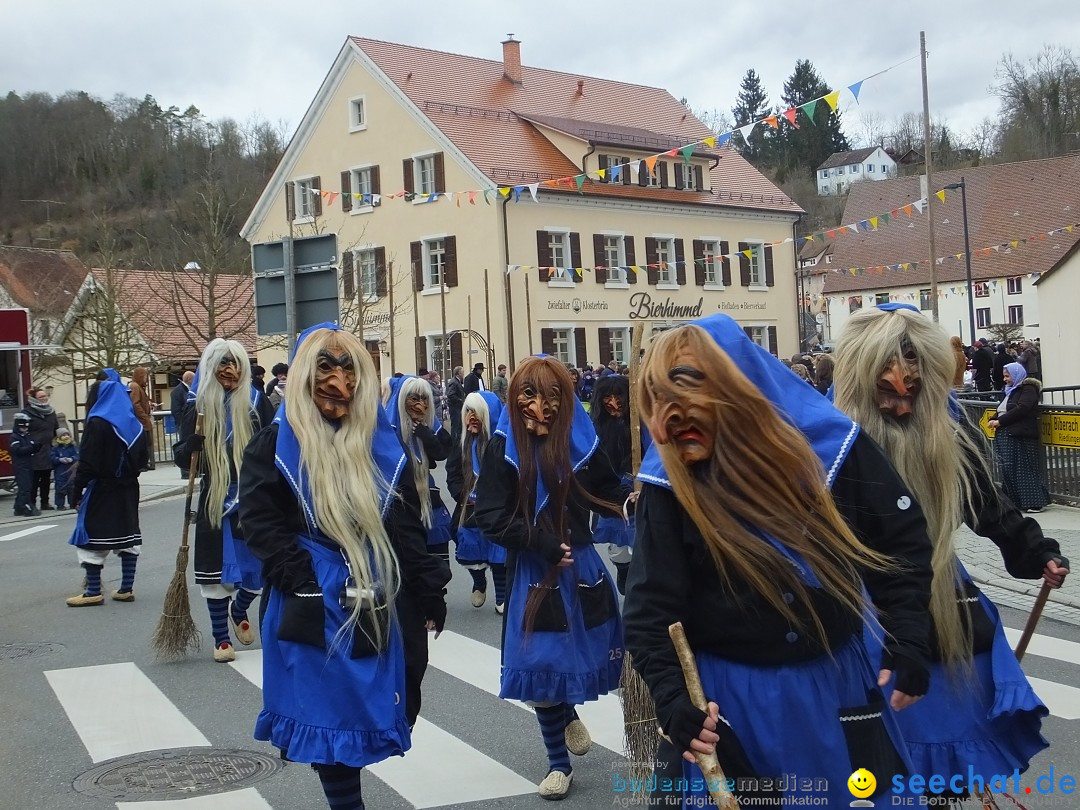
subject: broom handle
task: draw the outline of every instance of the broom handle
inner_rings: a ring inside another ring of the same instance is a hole
[[[196,479],[198,473],[201,450],[195,450],[191,454],[189,465],[189,473],[188,477],[181,544],[181,548],[187,548],[189,544],[189,532],[191,521],[191,508]],[[194,435],[202,435],[203,413],[198,413],[197,416]]]
[[[1051,590],[1050,585],[1044,582],[1037,598],[1034,606],[1015,650],[1015,655],[1018,661],[1022,660],[1050,594]]]
[[[678,657],[684,676],[686,686],[693,704],[702,711],[708,713],[708,705],[694,657],[681,622],[670,625],[668,631]],[[709,754],[694,752],[695,759],[705,778],[711,798],[721,810],[738,810],[738,802],[726,785],[726,778],[715,753]]]

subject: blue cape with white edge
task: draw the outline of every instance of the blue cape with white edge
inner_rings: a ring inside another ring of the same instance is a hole
[[[574,410],[570,438],[570,462],[572,471],[576,472],[587,463],[599,445],[599,439],[589,415],[578,398],[571,392],[566,392],[572,401]],[[503,436],[506,440],[504,459],[520,472],[522,462],[510,424],[510,407],[504,407],[494,433]],[[546,506],[550,496],[538,470],[536,478],[536,505],[533,520],[535,526],[540,513]],[[535,460],[530,460],[534,465],[539,463]],[[547,355],[535,355],[542,358]]]
[[[99,381],[97,398],[87,417],[87,421],[94,418],[101,418],[112,426],[115,433],[124,443],[129,450],[144,432],[143,426],[135,414],[128,386],[123,383],[117,371],[111,368],[104,369],[107,379]]]
[[[378,483],[381,514],[385,517],[392,503],[398,482],[407,462],[406,452],[377,400],[373,404],[377,411],[376,424],[371,446],[371,453],[382,480]],[[301,471],[299,442],[286,416],[286,405],[283,399],[273,422],[279,426],[275,452],[275,464],[286,478],[301,504],[308,522],[313,529],[317,527],[308,478]],[[301,333],[297,341],[296,349],[315,331],[321,329],[341,330],[340,326],[328,322],[313,326]],[[290,364],[295,360],[295,349]]]
[[[504,407],[498,396],[488,391],[477,392],[484,399],[487,405],[489,414],[489,425],[494,426],[491,431],[495,433],[495,429],[500,423]],[[472,462],[474,475],[479,477],[481,460],[477,454],[477,446],[475,441],[472,446]]]

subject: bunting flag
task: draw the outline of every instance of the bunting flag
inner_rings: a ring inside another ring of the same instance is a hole
[[[848,86],[848,90],[852,93],[852,95],[856,102],[858,102],[859,95],[864,80],[860,80],[860,81]]]
[[[823,97],[832,112],[836,111],[838,106],[840,91],[835,91]]]
[[[538,198],[537,196],[539,183],[533,183],[528,186],[533,202],[538,202]]]
[[[712,136],[705,138],[702,142],[706,147],[710,148],[714,148],[717,143],[717,136]]]
[[[730,140],[732,136],[732,132],[729,131],[722,134],[716,139],[717,147],[722,147],[726,145]],[[706,139],[707,141],[711,139]]]
[[[794,107],[789,109],[783,113],[784,118],[794,127],[797,129],[800,128],[796,122],[797,112],[797,108]]]
[[[686,164],[689,164],[694,150],[694,144],[690,144],[683,147],[679,150]]]
[[[944,203],[946,196],[945,188],[935,193],[935,196],[939,198]]]
[[[764,122],[770,126],[775,129],[779,129],[778,120],[778,116],[774,114],[765,118]]]
[[[814,113],[819,100],[815,99],[804,104],[798,108],[803,111],[810,123],[814,124]]]
[[[752,122],[738,128],[738,131],[742,137],[744,143],[749,144],[749,139],[752,132],[758,122]]]

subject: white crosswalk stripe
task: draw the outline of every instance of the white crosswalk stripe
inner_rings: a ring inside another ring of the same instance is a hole
[[[0,542],[13,540],[32,535],[49,529],[56,528],[56,524],[41,524],[0,536]]]

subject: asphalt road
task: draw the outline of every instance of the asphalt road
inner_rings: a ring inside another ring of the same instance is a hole
[[[242,650],[236,666],[213,663],[208,614],[195,591],[191,605],[204,637],[202,650],[177,663],[155,663],[148,645],[173,570],[184,502],[175,497],[143,505],[142,521],[145,543],[135,588],[136,601],[75,610],[65,607],[64,598],[79,591],[82,574],[67,540],[73,523],[72,513],[47,513],[42,519],[0,527],[0,780],[0,809],[44,808],[64,810],[128,807],[161,810],[277,810],[326,807],[316,777],[306,766],[288,765],[268,779],[243,790],[169,803],[121,804],[76,793],[72,782],[95,765],[116,755],[186,745],[209,745],[275,754],[268,745],[252,740],[253,722],[261,707],[258,651]],[[447,633],[431,643],[432,661],[425,682],[425,701],[414,752],[363,778],[368,808],[534,808],[550,806],[536,795],[534,785],[547,773],[537,722],[526,709],[496,698],[500,620],[490,602],[479,610],[469,604],[469,578],[456,566],[450,590]],[[1080,774],[1080,628],[1047,618],[1024,664],[1053,713],[1042,728],[1053,746],[1038,756],[1021,784],[1035,788],[1037,776],[1053,773],[1055,786],[1065,776]],[[620,749],[621,720],[614,696],[583,714],[596,740],[592,753],[574,760],[574,786],[563,808],[611,807],[626,796],[612,791],[613,774],[627,775]],[[1040,796],[1037,791],[1017,797],[1027,808],[1080,807],[1077,795]],[[111,559],[105,571],[105,589],[117,587],[119,562]],[[1018,610],[1001,609],[1007,627],[1021,628],[1025,617]]]

